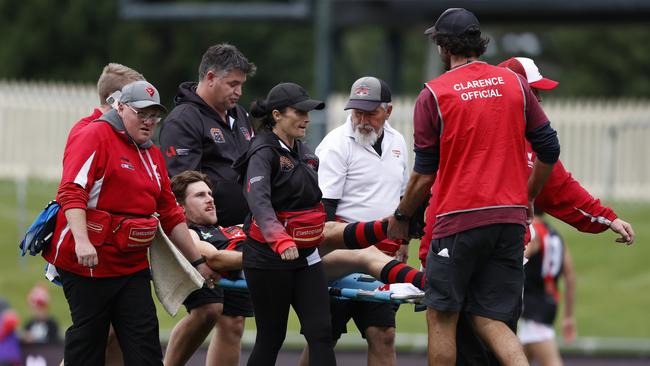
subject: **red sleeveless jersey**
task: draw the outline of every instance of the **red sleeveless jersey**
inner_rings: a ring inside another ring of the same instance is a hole
[[[437,196],[436,217],[454,214],[496,208],[527,207],[527,183],[528,173],[526,168],[525,139],[526,126],[524,91],[519,79],[512,71],[480,62],[473,62],[454,69],[427,83],[426,87],[431,91],[437,103],[441,129],[440,140],[440,165],[437,174],[434,196]]]

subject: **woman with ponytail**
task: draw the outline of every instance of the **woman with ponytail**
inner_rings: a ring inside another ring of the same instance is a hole
[[[304,137],[309,120],[309,111],[326,107],[323,102],[311,99],[304,88],[294,83],[280,83],[270,90],[265,100],[254,102],[250,113],[262,123],[264,130],[255,137],[248,152],[234,164],[244,179],[244,193],[251,211],[252,218],[245,228],[248,236],[243,249],[243,266],[254,307],[257,330],[257,338],[247,365],[274,365],[279,351],[285,338],[289,307],[293,307],[299,318],[302,332],[306,339],[310,350],[310,366],[335,365],[327,284],[318,248],[323,238],[325,215],[321,201],[322,194],[318,186],[318,159],[311,149],[304,145],[300,139]]]

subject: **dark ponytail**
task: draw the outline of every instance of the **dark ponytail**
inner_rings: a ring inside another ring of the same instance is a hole
[[[285,113],[286,107],[280,109],[276,108],[269,110],[266,100],[255,100],[251,105],[250,109],[250,113],[254,120],[253,125],[256,131],[260,131],[262,129],[266,129],[271,130],[275,125],[275,121],[272,114],[273,110],[277,110],[281,113]]]

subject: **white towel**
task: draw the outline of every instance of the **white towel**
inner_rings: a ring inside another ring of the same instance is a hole
[[[150,262],[154,288],[157,297],[165,309],[172,317],[175,316],[186,297],[193,291],[202,287],[204,283],[204,279],[201,275],[180,252],[165,234],[159,224],[157,234],[149,250],[150,258]]]

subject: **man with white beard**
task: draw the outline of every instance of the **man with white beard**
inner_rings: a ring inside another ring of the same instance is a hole
[[[320,160],[319,173],[319,185],[323,195],[323,201],[329,221],[366,222],[391,216],[405,190],[408,179],[407,149],[403,136],[387,123],[392,110],[390,89],[384,81],[374,77],[367,76],[359,79],[352,85],[350,96],[345,108],[351,112],[344,124],[330,132],[316,149],[316,154]],[[396,356],[394,347],[395,329],[395,308],[392,304],[333,300],[331,305],[333,328],[333,337],[336,342],[343,333],[347,332],[346,324],[352,317],[362,335],[368,341],[368,366],[394,365]],[[408,246],[388,240],[376,245],[379,249],[399,260],[406,261]]]

